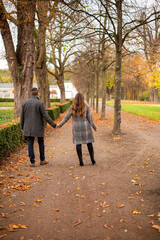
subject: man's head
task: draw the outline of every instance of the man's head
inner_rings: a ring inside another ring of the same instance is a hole
[[[38,89],[36,88],[32,88],[31,93],[32,96],[38,96]]]

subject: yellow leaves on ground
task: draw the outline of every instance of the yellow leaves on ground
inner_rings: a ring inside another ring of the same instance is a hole
[[[86,195],[84,194],[82,195],[76,194],[76,197],[82,198],[86,198]]]
[[[27,225],[23,225],[19,224],[17,225],[13,224],[9,224],[9,231],[14,231],[18,229],[26,229],[29,227]]]
[[[55,207],[55,211],[58,212],[61,210],[57,208],[56,209]]]
[[[120,208],[122,208],[126,206],[123,204],[115,207]]]
[[[36,202],[38,202],[38,203],[43,201],[43,199],[37,199]]]
[[[133,214],[142,214],[142,212],[138,211],[136,209],[131,211]]]
[[[110,206],[105,203],[107,202],[102,203],[104,204],[100,203],[100,206],[104,208],[108,207]]]
[[[103,226],[107,229],[112,230],[116,230],[116,229],[112,224],[110,227],[106,224]]]
[[[158,225],[152,225],[152,228],[157,229],[160,233],[160,226]]]

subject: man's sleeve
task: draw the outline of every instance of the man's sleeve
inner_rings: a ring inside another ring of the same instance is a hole
[[[46,109],[43,102],[42,102],[40,106],[40,110],[43,117],[51,126],[55,128],[57,124],[53,121],[46,110]]]
[[[22,104],[21,117],[20,125],[22,130],[23,130],[24,122],[24,108]]]

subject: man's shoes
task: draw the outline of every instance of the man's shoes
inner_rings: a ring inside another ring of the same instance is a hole
[[[80,165],[81,167],[84,166],[83,161],[80,161]]]
[[[92,165],[96,164],[96,161],[94,160],[92,160]]]
[[[35,163],[31,163],[30,166],[31,167],[35,167]]]
[[[45,165],[49,163],[48,161],[44,160],[40,162],[40,165]]]

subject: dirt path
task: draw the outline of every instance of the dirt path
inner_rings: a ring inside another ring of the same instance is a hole
[[[4,228],[1,232],[2,239],[27,240],[31,239],[52,240],[158,240],[160,237],[158,230],[153,228],[154,225],[160,225],[158,218],[160,218],[160,187],[159,183],[160,177],[159,173],[160,167],[160,125],[128,113],[122,112],[122,136],[113,136],[111,133],[113,126],[113,109],[107,106],[107,119],[104,121],[99,121],[99,116],[93,112],[94,120],[97,126],[98,132],[94,133],[96,141],[94,145],[96,165],[91,165],[87,149],[85,145],[83,147],[84,167],[80,167],[72,140],[71,120],[63,128],[55,130],[47,126],[45,141],[46,149],[46,159],[50,162],[48,166],[39,166],[38,145],[34,146],[37,153],[36,164],[36,168],[32,169],[28,167],[29,163],[27,155],[27,146],[25,145],[18,153],[14,154],[9,158],[10,163],[5,166],[1,167],[1,201],[0,205],[2,213],[0,223]],[[19,225],[19,229],[15,228]]]

